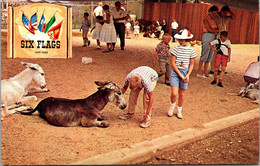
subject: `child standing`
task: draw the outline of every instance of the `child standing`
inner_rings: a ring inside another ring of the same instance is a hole
[[[160,68],[160,72],[158,73],[159,77],[165,75],[165,84],[169,86],[170,86],[170,77],[171,69],[170,60],[170,56],[169,52],[170,48],[169,43],[171,39],[171,34],[170,36],[168,33],[164,34],[162,38],[162,42],[159,43],[156,47],[156,49],[153,60],[153,66],[157,65],[156,64],[157,55],[159,57],[158,60]]]
[[[130,39],[129,34],[131,33],[132,27],[130,21],[130,19],[129,19],[125,26],[126,28],[126,39]]]
[[[174,109],[176,104],[177,96],[178,95],[177,117],[177,118],[181,119],[183,118],[182,113],[182,109],[184,101],[184,93],[187,88],[188,88],[189,78],[194,66],[195,57],[197,56],[194,49],[189,45],[189,41],[193,36],[189,30],[185,29],[182,30],[173,36],[178,41],[179,45],[173,48],[171,52],[172,55],[171,60],[171,68],[172,66],[171,75],[171,105],[168,111],[168,116],[173,116]]]
[[[90,28],[91,24],[90,20],[88,20],[89,13],[85,12],[84,15],[84,20],[82,21],[82,25],[80,29],[80,33],[82,28],[83,32],[82,31],[83,42],[83,46],[81,47],[86,47],[87,45],[86,46],[87,42],[89,47],[90,43],[90,42],[87,36],[88,34],[88,32]]]
[[[229,39],[228,38],[228,34],[226,31],[222,31],[220,34],[220,40],[219,38],[209,43],[210,48],[214,51],[217,52],[215,63],[214,78],[214,80],[210,83],[213,85],[217,83],[217,79],[218,71],[221,63],[221,72],[219,77],[218,84],[216,84],[220,87],[223,87],[222,82],[226,67],[227,67],[227,62],[230,62],[231,52],[231,43]],[[218,47],[213,48],[214,45]]]
[[[101,30],[100,37],[100,41],[103,42],[107,43],[107,50],[105,51],[103,51],[103,53],[107,53],[113,51],[114,51],[114,47],[112,43],[116,43],[117,39],[115,27],[113,22],[113,18],[110,13],[109,11],[109,7],[108,5],[104,5],[103,8],[103,9],[105,13],[104,21],[103,19],[104,24]]]
[[[135,23],[134,30],[134,34],[136,39],[139,39],[140,28],[139,23],[137,20]]]

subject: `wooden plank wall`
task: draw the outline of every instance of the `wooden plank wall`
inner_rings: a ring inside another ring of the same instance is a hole
[[[144,12],[144,19],[151,21],[157,21],[157,20],[161,21],[165,19],[167,22],[167,27],[166,32],[171,33],[170,25],[175,17],[179,25],[179,29],[178,30],[186,28],[190,30],[194,35],[194,39],[201,40],[202,37],[203,19],[208,12],[208,9],[213,5],[205,4],[178,3],[162,3],[151,2],[145,3]],[[229,33],[229,38],[233,44],[259,44],[259,12],[252,12],[244,10],[237,9],[231,8],[232,11],[235,15],[235,20],[230,20],[227,24],[227,30]],[[219,10],[221,9],[221,6],[218,6]]]

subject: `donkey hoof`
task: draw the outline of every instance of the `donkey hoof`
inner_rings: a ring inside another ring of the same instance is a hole
[[[109,123],[105,121],[102,121],[101,123],[101,127],[104,127],[105,128],[109,126]]]
[[[37,101],[38,99],[36,96],[32,96],[33,101]]]
[[[98,121],[107,120],[107,117],[101,115],[98,117]]]
[[[46,88],[44,90],[45,92],[49,92],[50,90]]]

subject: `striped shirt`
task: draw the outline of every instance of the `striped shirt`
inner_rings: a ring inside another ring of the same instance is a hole
[[[172,51],[171,52],[172,55],[176,57],[176,62],[175,62],[178,68],[183,69],[189,68],[190,60],[191,59],[196,57],[197,56],[194,49],[190,46],[187,47],[179,45],[175,47],[174,47]]]
[[[158,75],[156,71],[151,68],[147,66],[143,66],[139,67],[133,70],[126,76],[125,81],[125,86],[127,86],[129,85],[129,81],[131,77],[137,75],[141,77],[141,82],[143,86],[145,91],[148,93],[152,92],[152,82],[156,82],[158,79]]]

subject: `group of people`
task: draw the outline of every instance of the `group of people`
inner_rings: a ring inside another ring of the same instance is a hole
[[[223,6],[219,12],[217,6],[213,6],[208,9],[208,14],[203,21],[203,25],[202,48],[201,55],[198,70],[197,77],[205,78],[212,77],[212,74],[214,74],[214,79],[211,83],[212,85],[216,84],[220,87],[223,87],[222,80],[227,66],[227,62],[229,62],[231,58],[231,43],[228,37],[228,33],[226,27],[226,22],[230,19],[234,19],[234,15],[228,6]],[[209,73],[208,69],[209,65],[211,62],[211,69]],[[218,74],[220,69],[221,66],[221,72],[218,79]],[[203,67],[204,64],[204,69]]]
[[[160,43],[156,46],[153,61],[153,66],[157,65],[156,64],[156,60],[158,59],[160,69],[159,73],[150,67],[146,66],[142,66],[137,68],[133,70],[127,75],[125,79],[125,83],[122,89],[122,93],[126,93],[125,92],[129,86],[131,90],[129,100],[128,112],[118,118],[125,120],[133,118],[138,95],[142,89],[144,89],[143,98],[143,103],[144,115],[142,120],[139,127],[145,128],[151,124],[151,117],[152,115],[151,110],[154,99],[153,91],[156,85],[158,80],[161,76],[165,75],[165,84],[171,87],[171,95],[170,99],[171,101],[170,106],[168,112],[168,116],[171,117],[174,115],[174,111],[177,101],[177,112],[176,114],[177,118],[182,119],[182,109],[184,102],[184,93],[188,88],[188,84],[190,80],[190,75],[194,67],[194,60],[196,56],[195,50],[189,45],[189,41],[193,38],[193,34],[187,29],[182,29],[174,36],[177,40],[179,44],[170,51],[169,41],[170,42],[172,38],[168,33],[164,34]]]
[[[165,33],[162,38],[162,41],[156,46],[153,61],[153,66],[155,66],[158,59],[160,70],[158,73],[150,67],[146,66],[141,66],[133,70],[126,76],[124,85],[122,88],[122,93],[125,93],[128,87],[131,89],[129,100],[128,112],[119,117],[120,119],[124,120],[133,118],[134,116],[138,96],[141,90],[144,89],[143,98],[143,103],[144,115],[139,127],[146,128],[151,124],[151,120],[152,114],[151,110],[154,99],[153,91],[156,86],[159,77],[165,75],[165,84],[171,87],[171,93],[168,114],[169,118],[173,116],[176,105],[177,105],[177,111],[176,115],[178,119],[183,119],[182,110],[184,102],[184,93],[188,88],[188,84],[190,81],[190,75],[194,68],[195,57],[197,56],[195,50],[190,46],[189,41],[193,38],[193,34],[187,29],[182,29],[177,33],[178,24],[175,19],[172,25],[172,35]],[[202,50],[200,59],[198,72],[195,76],[205,78],[210,76],[208,70],[208,66],[215,54],[214,69],[214,80],[210,83],[223,87],[222,82],[223,77],[228,61],[230,61],[231,53],[231,43],[228,39],[228,33],[226,30],[226,20],[234,18],[234,14],[230,11],[229,7],[225,6],[218,13],[218,9],[216,6],[212,6],[209,10],[207,15],[203,22]],[[120,44],[122,51],[124,48],[125,25],[123,21],[127,20],[127,15],[122,11],[120,2],[115,3],[117,14],[110,14],[108,5],[104,5],[102,9],[104,10],[105,19],[100,19],[97,17],[103,15],[95,13],[95,17],[97,21],[93,35],[93,39],[97,39],[99,47],[100,42],[106,42],[108,46],[108,51],[112,51],[116,38],[115,33],[119,34],[121,43]],[[177,39],[178,45],[170,51],[169,41]],[[255,82],[255,79],[252,79],[252,74],[245,75],[245,80]],[[221,73],[218,80],[217,78],[220,65],[221,67]],[[251,69],[247,69],[248,73],[252,73]],[[204,69],[202,73],[202,66],[204,63]],[[254,64],[252,64],[252,68],[256,68]],[[115,37],[107,36],[113,34]],[[99,25],[100,23],[104,23],[104,25]],[[84,42],[89,43],[87,39]],[[257,78],[259,81],[259,73]]]
[[[117,36],[119,36],[120,40],[120,44],[121,50],[124,50],[125,46],[125,21],[131,18],[121,6],[121,4],[118,0],[116,3],[115,1],[115,7],[110,13],[110,9],[108,5],[104,5],[104,7],[102,2],[99,2],[98,8],[97,6],[92,14],[92,15],[96,21],[96,22],[95,26],[91,29],[91,33],[93,30],[92,38],[97,40],[97,48],[100,49],[101,47],[100,42],[103,42],[107,44],[107,50],[103,51],[103,53],[111,52],[114,51],[115,45],[117,41]],[[89,14],[88,13],[84,13],[84,19],[82,22],[82,26],[79,31],[83,30],[83,47],[85,47],[90,44],[90,41],[89,41],[87,36],[91,26],[90,22],[88,18]]]

